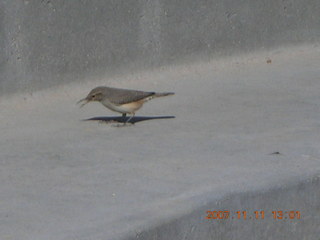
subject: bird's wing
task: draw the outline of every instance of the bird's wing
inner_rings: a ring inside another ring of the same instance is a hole
[[[132,90],[122,89],[113,89],[109,94],[112,103],[118,105],[120,105],[138,101],[146,98],[151,96],[155,94],[155,92],[148,92]]]

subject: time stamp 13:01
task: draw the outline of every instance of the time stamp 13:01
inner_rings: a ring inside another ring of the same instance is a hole
[[[257,210],[255,211],[206,211],[207,214],[205,218],[210,220],[227,219],[238,219],[247,220],[251,219],[258,220],[262,220],[269,217],[273,218],[275,220],[288,220],[301,219],[301,215],[300,211],[285,211],[277,210],[271,211]]]

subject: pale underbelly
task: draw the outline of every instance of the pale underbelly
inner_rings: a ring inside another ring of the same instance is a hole
[[[101,102],[104,106],[113,111],[121,113],[133,113],[142,107],[144,101],[137,101],[139,102],[135,102],[121,105],[115,105],[109,102]]]

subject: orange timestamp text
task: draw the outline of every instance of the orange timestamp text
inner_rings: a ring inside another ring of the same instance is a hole
[[[227,210],[223,211],[219,210],[221,211],[206,211],[207,214],[205,218],[208,219],[214,220],[223,219],[241,219],[246,220],[251,219],[262,220],[266,218],[266,217],[270,217],[274,219],[275,220],[286,220],[286,219],[290,220],[297,219],[301,219],[301,215],[300,211],[284,211],[280,210],[268,211],[261,210],[251,211],[229,211]]]

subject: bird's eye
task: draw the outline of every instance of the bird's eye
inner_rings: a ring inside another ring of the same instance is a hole
[[[95,98],[95,95],[92,95],[92,98]]]

